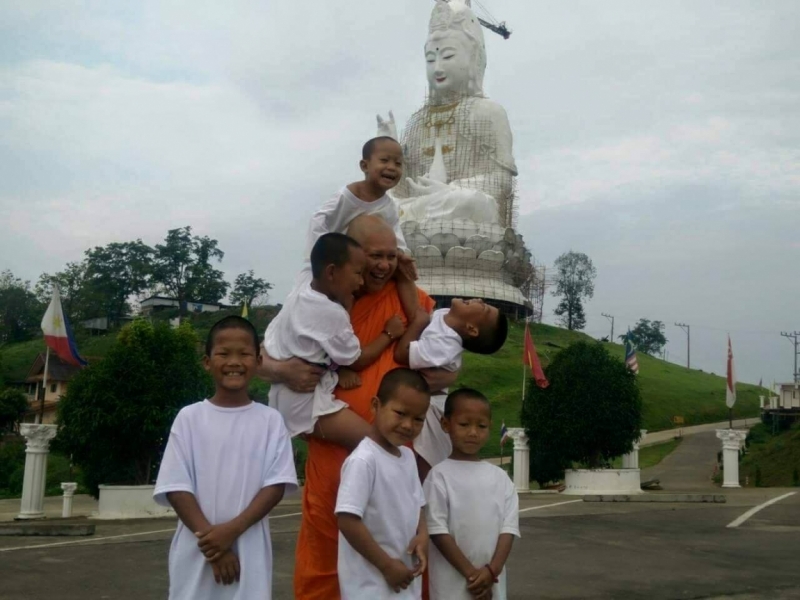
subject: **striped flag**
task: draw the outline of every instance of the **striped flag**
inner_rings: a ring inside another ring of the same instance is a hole
[[[631,339],[630,331],[629,329],[625,339],[625,362],[627,366],[634,374],[638,374],[639,368],[635,350],[633,343]]]
[[[60,292],[58,286],[54,284],[51,302],[41,322],[41,326],[47,346],[55,352],[63,362],[76,366],[86,366],[86,362],[79,354],[67,317],[63,312],[60,297]]]
[[[509,436],[508,435],[508,430],[503,420],[500,431],[500,445],[503,446],[507,440]]]
[[[734,360],[730,336],[728,336],[727,368],[726,405],[730,408],[732,408],[736,401],[736,381]]]
[[[549,387],[549,382],[546,377],[541,366],[532,338],[530,334],[527,321],[524,339],[524,353],[523,360],[524,364],[530,367],[532,375],[537,386],[543,389]]]

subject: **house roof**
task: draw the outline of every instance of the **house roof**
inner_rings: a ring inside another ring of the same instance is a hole
[[[56,354],[51,353],[48,366],[48,382],[54,382],[69,381],[81,368],[63,362]],[[45,363],[45,353],[39,353],[33,363],[27,375],[26,382],[32,382],[39,381],[43,375]]]

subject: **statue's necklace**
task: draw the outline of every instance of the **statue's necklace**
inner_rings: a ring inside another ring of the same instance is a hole
[[[435,136],[439,136],[443,127],[447,126],[447,134],[451,134],[453,125],[455,125],[455,111],[460,102],[458,101],[454,103],[443,105],[436,105],[428,106],[426,113],[426,117],[424,125],[429,135],[431,128],[435,128]]]

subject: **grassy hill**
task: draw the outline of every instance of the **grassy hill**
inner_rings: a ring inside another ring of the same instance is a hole
[[[684,416],[686,426],[727,420],[724,378],[697,370],[690,370],[640,353],[637,357],[640,367],[639,380],[644,401],[644,428],[653,431],[672,428],[671,418],[676,415]],[[494,430],[485,454],[499,455],[499,427],[504,420],[508,427],[519,426],[523,374],[522,357],[524,324],[511,324],[508,341],[503,349],[492,357],[465,353],[462,372],[457,384],[479,389],[492,400],[494,414]],[[24,378],[37,353],[45,350],[43,341],[36,340],[0,348],[0,374],[8,381],[20,381]],[[584,334],[547,325],[531,324],[531,332],[539,355],[545,368],[558,351],[577,341],[591,339]],[[734,417],[758,416],[758,387],[740,383],[737,387],[738,397]],[[78,338],[79,351],[88,358],[104,356],[114,339],[116,333],[103,336]],[[224,312],[192,317],[202,340],[208,329]],[[259,309],[253,316],[259,331],[263,330],[274,309]],[[607,343],[606,348],[613,355],[623,359],[625,350],[619,344]],[[260,397],[266,397],[266,385],[255,384],[252,390]]]
[[[777,487],[800,486],[800,423],[796,423],[791,429],[772,435],[770,428],[763,424],[758,424],[750,430],[748,437],[748,452],[741,461],[740,478],[743,482],[747,476],[751,486]]]

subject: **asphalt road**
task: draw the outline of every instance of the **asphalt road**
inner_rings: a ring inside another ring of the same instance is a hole
[[[526,599],[646,600],[735,599],[800,600],[800,492],[762,509],[736,528],[726,527],[749,509],[795,490],[725,490],[729,500],[727,504],[588,503],[562,496],[526,496],[521,500],[522,539],[517,542],[509,562],[509,600]],[[0,537],[0,600],[92,600],[97,599],[142,600],[166,598],[168,584],[166,563],[173,520],[100,522],[92,539]],[[297,505],[278,509],[272,522],[274,553],[274,599],[292,599],[291,576],[294,565],[293,549],[298,525]]]

